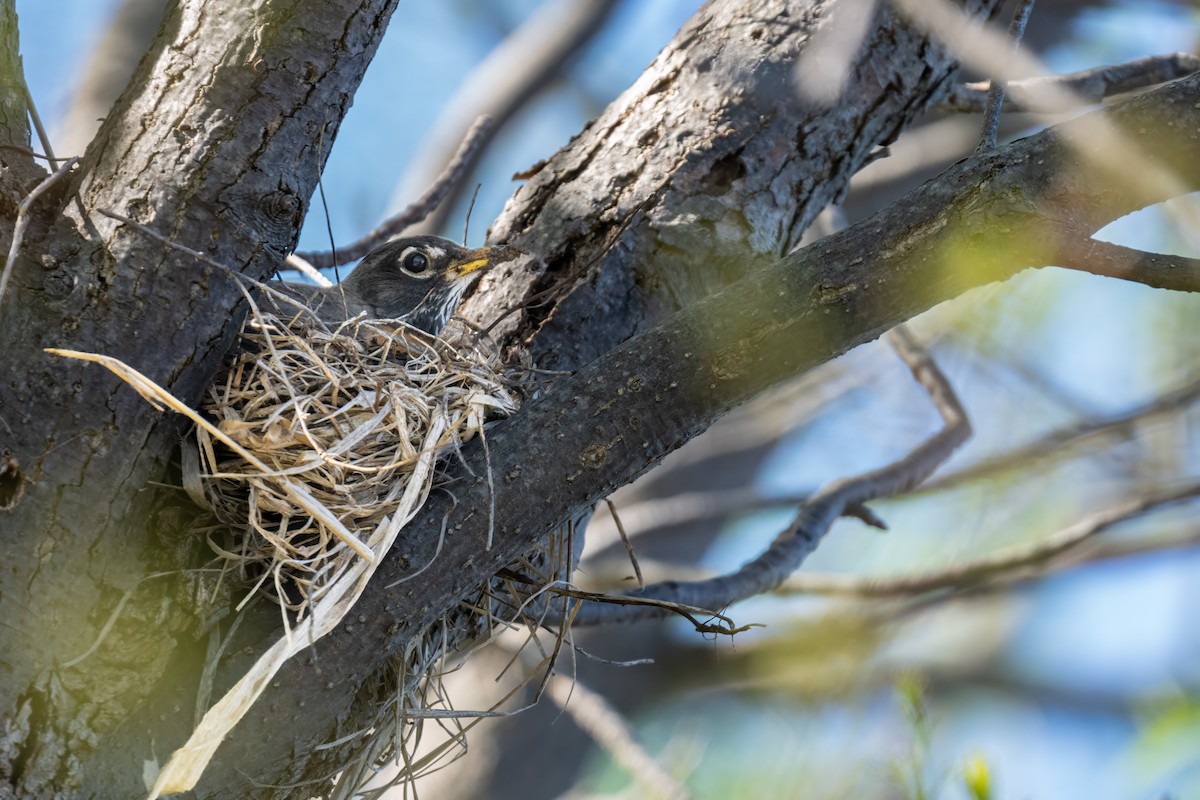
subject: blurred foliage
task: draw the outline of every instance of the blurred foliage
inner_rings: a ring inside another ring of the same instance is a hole
[[[1194,692],[1161,704],[1154,710],[1146,713],[1143,724],[1131,747],[1128,759],[1138,783],[1144,781],[1163,787],[1174,796],[1182,798],[1200,796],[1200,735],[1200,693]]]

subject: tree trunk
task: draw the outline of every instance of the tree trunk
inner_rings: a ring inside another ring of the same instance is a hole
[[[5,452],[11,460],[9,481],[22,489],[20,500],[1,515],[8,567],[0,576],[0,616],[5,620],[0,671],[0,706],[9,732],[0,770],[19,797],[34,797],[80,790],[90,769],[109,759],[140,788],[142,758],[152,758],[150,748],[118,754],[107,747],[113,728],[147,700],[186,729],[195,689],[159,687],[174,657],[195,647],[197,580],[180,575],[139,584],[148,574],[190,566],[179,558],[193,549],[162,534],[167,520],[150,517],[154,498],[146,483],[160,478],[183,429],[180,418],[157,411],[103,369],[46,355],[42,349],[54,345],[109,354],[137,366],[186,402],[195,403],[237,334],[241,294],[230,274],[171,249],[101,214],[116,210],[250,278],[267,278],[291,249],[335,132],[392,13],[393,0],[345,0],[303,6],[273,1],[218,3],[195,0],[174,5],[125,94],[113,108],[78,169],[38,201],[0,315],[9,364],[0,387]],[[86,651],[122,596],[137,586],[139,590],[97,652],[76,667],[63,666]],[[155,733],[156,749],[165,756],[179,736]],[[3,250],[10,246],[11,224],[4,228]]]

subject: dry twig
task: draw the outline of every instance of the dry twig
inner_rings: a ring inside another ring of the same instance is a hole
[[[1040,571],[1065,556],[1074,553],[1101,533],[1120,523],[1144,516],[1153,511],[1190,501],[1200,496],[1200,483],[1193,482],[1182,486],[1145,495],[1089,516],[1039,541],[1010,547],[961,564],[911,575],[873,578],[827,574],[805,574],[793,576],[779,590],[787,594],[816,594],[858,599],[904,598],[938,590],[971,588],[1024,575],[1031,569]],[[1127,546],[1119,552],[1129,554]]]
[[[557,676],[549,685],[549,697],[561,708],[571,715],[572,719],[612,756],[614,760],[630,773],[641,787],[656,796],[670,800],[685,800],[694,796],[671,775],[644,749],[619,713],[600,695],[576,680],[570,681]]]
[[[491,118],[484,115],[478,117],[465,134],[453,156],[421,197],[400,212],[392,216],[361,239],[335,251],[309,251],[298,254],[299,259],[317,269],[343,265],[359,260],[371,251],[429,216],[443,201],[452,188],[461,182],[476,155],[486,141],[493,126]]]
[[[1085,441],[1108,435],[1125,435],[1137,425],[1158,417],[1176,413],[1194,403],[1200,396],[1200,380],[1194,380],[1178,388],[1160,395],[1140,405],[1112,415],[1084,421],[1053,430],[1034,441],[941,476],[921,486],[917,491],[924,493],[949,490],[968,482],[985,479],[1010,470],[1029,466],[1034,461],[1060,453]]]

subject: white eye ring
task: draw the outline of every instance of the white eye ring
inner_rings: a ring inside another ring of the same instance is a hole
[[[398,260],[401,270],[411,276],[419,278],[428,278],[432,276],[431,259],[422,248],[407,248],[400,256]]]

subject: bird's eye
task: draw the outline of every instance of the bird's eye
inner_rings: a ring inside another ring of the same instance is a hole
[[[420,252],[410,252],[401,259],[401,265],[404,270],[410,274],[419,275],[425,272],[429,267],[429,260],[426,255]]]

